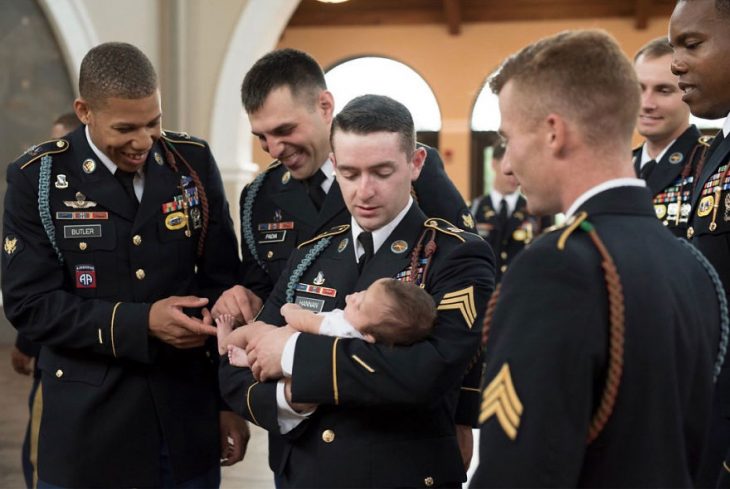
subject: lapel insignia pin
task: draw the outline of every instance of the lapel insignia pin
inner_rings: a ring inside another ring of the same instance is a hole
[[[347,238],[343,238],[338,245],[337,251],[340,253],[345,250],[349,242],[349,239]]]
[[[470,229],[474,229],[474,220],[470,213],[464,213],[466,214],[462,215],[462,219],[464,226]]]
[[[678,164],[682,162],[684,158],[684,155],[680,152],[674,152],[676,153],[672,153],[669,157],[668,160],[670,164]]]
[[[6,236],[5,240],[4,241],[4,250],[7,255],[11,255],[16,251],[17,247],[17,239],[16,237]]]
[[[322,272],[323,271],[319,271],[316,276],[313,280],[313,284],[319,286],[323,285],[325,282],[325,278]]]
[[[282,219],[282,213],[281,209],[276,209],[274,213],[274,221],[276,222],[280,222]]]
[[[289,171],[286,171],[282,176],[281,180],[282,184],[286,184],[290,181],[291,175]]]
[[[68,187],[68,182],[65,174],[57,174],[56,177],[55,187],[59,189],[64,189]]]
[[[82,164],[82,168],[85,173],[89,174],[93,173],[96,169],[96,162],[92,159],[86,159]]]
[[[157,164],[161,166],[164,164],[162,157],[159,152],[155,152],[154,155],[154,159]]]
[[[408,245],[406,241],[400,240],[396,240],[398,241],[394,241],[391,245],[391,251],[394,253],[399,254],[403,253],[408,249]]]

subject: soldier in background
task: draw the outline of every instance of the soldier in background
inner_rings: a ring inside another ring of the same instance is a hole
[[[689,123],[689,108],[682,100],[682,93],[677,84],[677,77],[671,71],[672,49],[666,37],[660,37],[649,42],[638,51],[634,58],[634,66],[642,92],[640,109],[636,129],[645,139],[644,143],[633,151],[633,161],[637,176],[645,180],[653,196],[656,215],[675,235],[684,237],[691,212],[690,197],[696,165],[709,145],[707,137],[702,137],[697,127]]]
[[[499,143],[494,147],[491,162],[493,174],[492,191],[472,203],[472,213],[475,219],[476,231],[492,246],[497,262],[497,281],[505,273],[514,256],[526,246],[545,229],[552,224],[552,217],[538,217],[529,213],[527,202],[519,191],[519,183],[513,175],[508,175],[502,172],[501,163],[505,150],[504,143]]]

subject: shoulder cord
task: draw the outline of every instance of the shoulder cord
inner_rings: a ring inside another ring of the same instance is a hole
[[[425,229],[419,238],[419,239],[411,254],[410,263],[411,273],[407,280],[408,281],[424,289],[426,281],[427,275],[430,268],[432,258],[437,249],[437,246],[435,242],[436,231],[432,229]],[[424,267],[420,282],[418,280],[418,266],[422,249],[424,249],[423,257],[427,259]],[[427,235],[430,235],[428,241],[424,246],[424,241]]]
[[[58,246],[56,240],[55,228],[51,216],[49,201],[49,192],[50,186],[52,158],[48,155],[44,155],[41,159],[40,167],[39,180],[38,206],[41,222],[52,246],[57,255],[60,264],[64,264],[64,259]]]
[[[730,334],[727,298],[721,281],[715,269],[703,254],[690,243],[681,238],[677,238],[681,243],[690,250],[690,251],[702,265],[704,267],[711,279],[715,288],[720,308],[720,339],[718,347],[718,354],[715,362],[713,374],[713,383],[716,383],[721,371],[724,361],[727,349]]]
[[[175,156],[179,157],[188,170],[196,188],[197,188],[203,212],[203,220],[201,232],[198,243],[197,252],[198,257],[202,256],[204,250],[205,240],[207,235],[209,220],[209,204],[205,190],[198,174],[193,168],[172,144],[163,138],[160,138],[163,142],[162,146],[166,154],[166,159],[174,171],[178,172]]]
[[[287,284],[286,295],[286,302],[290,303],[294,302],[294,293],[297,285],[301,277],[317,257],[330,243],[332,239],[331,237],[325,237],[317,242],[307,253],[299,264],[295,268],[292,273]]]
[[[257,263],[264,271],[268,271],[266,264],[262,261],[258,255],[256,248],[252,221],[253,207],[256,196],[261,187],[266,176],[266,170],[255,178],[249,186],[244,200],[243,209],[241,220],[241,228],[244,240],[252,256]]]
[[[623,368],[624,340],[625,326],[623,293],[620,278],[612,258],[592,225],[584,220],[579,223],[580,228],[588,234],[602,258],[602,267],[604,271],[608,294],[609,308],[609,361],[606,380],[600,403],[592,418],[589,428],[587,439],[587,444],[592,443],[599,435],[605,426],[612,412],[617,395]],[[498,286],[489,301],[485,315],[482,333],[482,347],[486,345],[491,324],[501,288]]]

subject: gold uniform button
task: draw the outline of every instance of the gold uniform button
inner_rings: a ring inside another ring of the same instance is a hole
[[[272,258],[274,254],[273,251],[269,250],[266,255],[267,259],[271,259]]]
[[[329,443],[333,442],[335,438],[335,434],[333,430],[327,429],[322,434],[322,438],[325,443]]]
[[[59,148],[63,148],[65,145],[65,141],[61,140],[60,140],[56,142],[57,147]]]
[[[142,242],[142,237],[139,235],[135,235],[134,237],[133,235],[132,241],[135,246],[139,246]]]
[[[145,271],[142,269],[137,269],[135,273],[137,279],[139,280],[143,280],[145,277]]]
[[[64,374],[64,372],[60,369],[58,369],[55,373],[56,377],[60,379]]]
[[[79,248],[82,252],[83,251],[87,249],[87,243],[85,242],[80,242],[79,244]]]
[[[424,485],[427,487],[431,487],[434,485],[434,481],[433,477],[429,476],[424,479]]]
[[[506,259],[508,256],[507,252],[503,251],[502,251],[500,255],[501,257],[501,259]]]
[[[500,269],[502,273],[506,272],[506,271],[508,267],[507,265],[502,265]]]
[[[690,239],[694,236],[694,228],[690,226],[687,230],[687,238]]]

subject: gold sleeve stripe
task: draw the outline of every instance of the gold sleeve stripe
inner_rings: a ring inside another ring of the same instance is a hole
[[[335,405],[339,405],[339,394],[337,380],[337,345],[340,339],[339,337],[334,339],[332,350],[332,373],[333,389],[333,393],[334,401]]]
[[[255,382],[247,389],[246,398],[246,402],[247,406],[251,419],[256,425],[260,426],[260,424],[257,420],[253,412],[250,399],[251,391],[253,387],[259,384],[259,382]]]
[[[99,344],[103,344],[102,328],[98,328],[98,336]]]
[[[467,387],[462,386],[461,389],[462,390],[466,391],[479,393],[480,391],[480,389],[479,388],[475,388]]]
[[[724,470],[730,473],[730,468],[725,460],[724,462],[723,460],[723,466]]]
[[[374,369],[368,365],[361,359],[356,355],[352,354],[351,357],[353,360],[359,364],[370,373],[375,373]]]
[[[468,286],[470,287],[461,290],[445,294],[442,299],[437,309],[440,310],[458,310],[462,315],[469,328],[471,329],[476,319],[477,313],[474,298],[474,291],[473,286]]]
[[[123,302],[119,302],[114,305],[111,318],[110,333],[111,342],[113,355],[115,358],[117,357],[115,345],[114,329],[115,325],[115,318],[117,310],[122,303]]]
[[[505,433],[512,441],[516,438],[521,418],[524,408],[515,390],[508,364],[506,362],[495,377],[487,387],[482,395],[482,400],[479,418],[479,423],[483,424],[492,416],[496,416],[497,420]]]
[[[40,383],[37,388],[32,402],[30,426],[30,434],[29,439],[30,449],[29,457],[33,472],[33,488],[37,488],[38,476],[38,449],[41,419],[43,408],[43,387]]]

